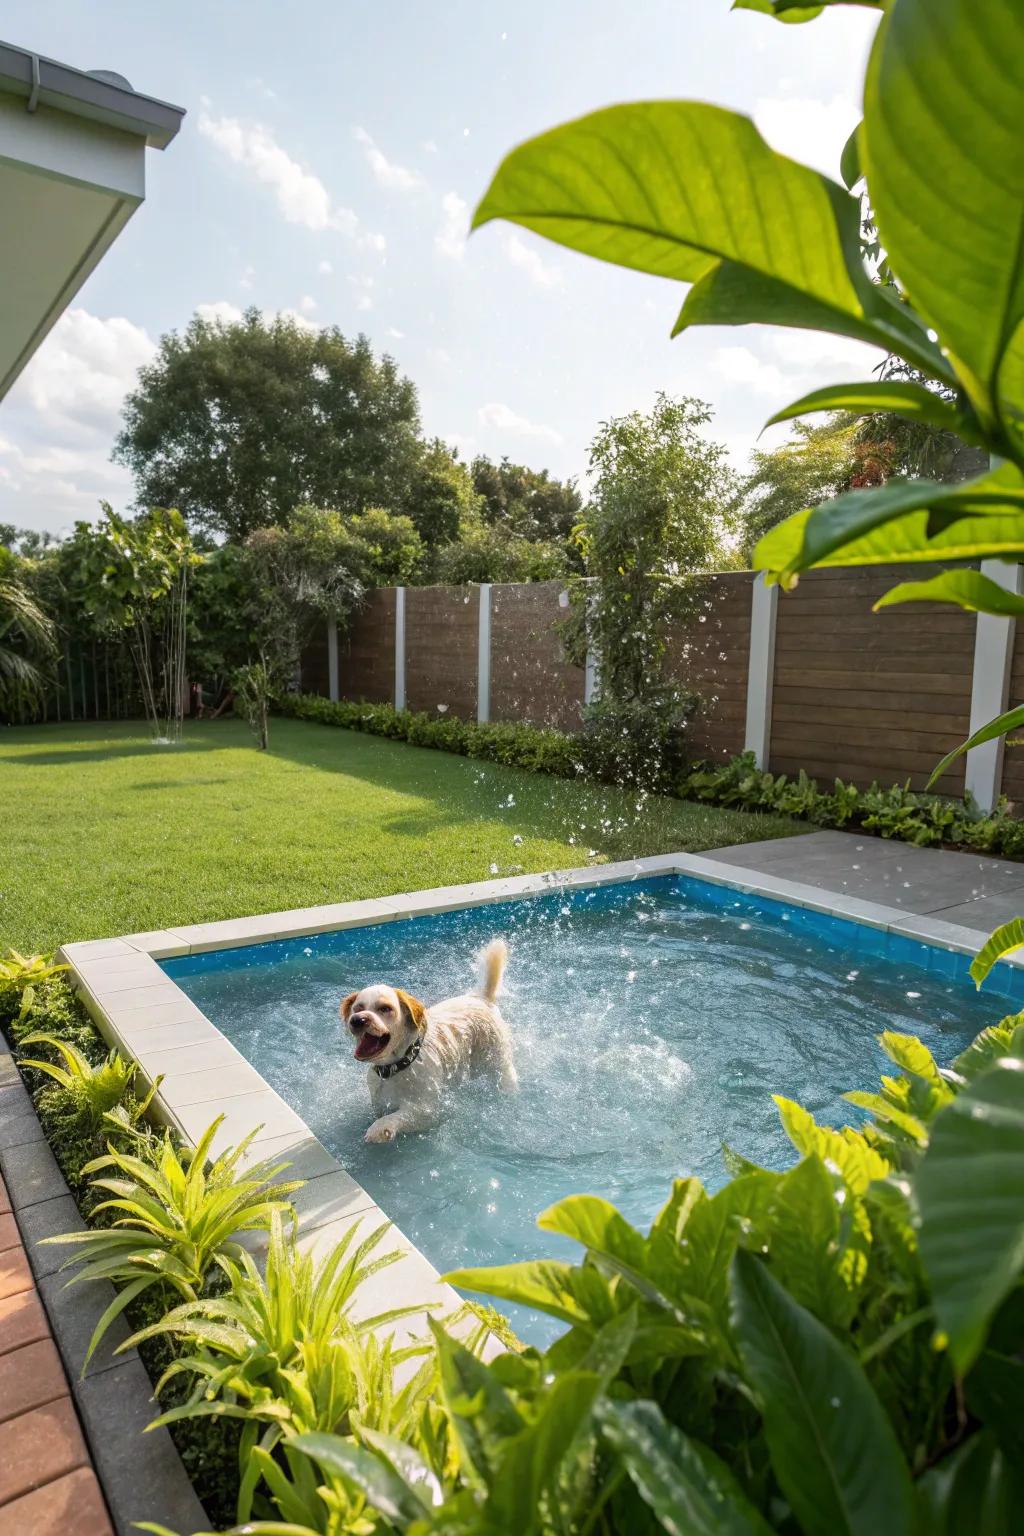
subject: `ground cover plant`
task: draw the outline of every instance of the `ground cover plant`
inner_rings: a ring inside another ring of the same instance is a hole
[[[278,720],[269,751],[258,753],[243,722],[222,720],[187,725],[182,747],[153,747],[138,723],[25,727],[0,737],[0,765],[8,806],[0,887],[0,943],[26,948],[349,899],[358,899],[427,887],[678,850],[697,850],[788,834],[799,826],[783,817],[718,810],[598,785],[562,781],[494,763],[467,760],[347,731],[326,731],[300,721]]]

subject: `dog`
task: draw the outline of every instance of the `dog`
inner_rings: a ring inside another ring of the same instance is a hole
[[[519,1083],[513,1058],[510,1031],[496,1003],[509,952],[503,939],[494,939],[479,955],[482,977],[479,992],[448,999],[428,1007],[402,989],[376,983],[348,995],[339,1006],[340,1017],[356,1041],[354,1059],[368,1064],[368,1087],[376,1119],[364,1136],[369,1143],[388,1143],[400,1134],[425,1130],[436,1124],[442,1113],[445,1086],[483,1071],[493,1072],[503,1091],[514,1092]]]

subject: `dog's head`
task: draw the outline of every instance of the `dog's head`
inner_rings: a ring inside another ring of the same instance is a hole
[[[400,1059],[426,1027],[426,1009],[420,1001],[402,990],[385,985],[371,985],[344,998],[339,1007],[340,1017],[356,1040],[354,1055],[357,1060],[381,1064]]]

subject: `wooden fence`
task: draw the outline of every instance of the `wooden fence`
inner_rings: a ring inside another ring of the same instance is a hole
[[[1024,698],[1024,625],[1017,634],[1011,621],[979,618],[939,605],[918,604],[872,612],[873,602],[907,572],[889,568],[810,571],[791,594],[763,588],[748,571],[703,577],[694,615],[668,635],[668,669],[677,682],[702,694],[703,707],[691,730],[695,756],[720,761],[750,746],[771,770],[888,783],[905,781],[922,788],[937,761],[1006,700]],[[304,688],[349,700],[391,701],[414,710],[450,712],[466,718],[527,721],[572,730],[580,726],[590,672],[565,660],[559,633],[567,599],[556,582],[523,585],[391,589],[374,592],[346,635],[328,632],[303,657]],[[957,795],[968,785],[982,804],[990,805],[1000,792],[1024,801],[1024,751],[1010,747],[957,760],[937,787]],[[770,616],[751,655],[752,616],[756,600]]]

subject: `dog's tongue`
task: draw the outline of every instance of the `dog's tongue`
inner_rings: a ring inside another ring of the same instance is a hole
[[[387,1037],[372,1035],[364,1033],[358,1040],[354,1054],[356,1059],[363,1060],[372,1058],[382,1052],[387,1043]]]

